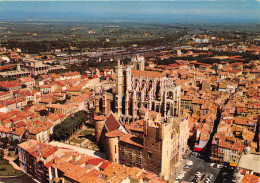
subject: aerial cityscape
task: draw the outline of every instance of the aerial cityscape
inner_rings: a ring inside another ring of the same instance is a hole
[[[210,1],[204,0],[146,1],[52,1],[0,1],[0,182],[11,183],[182,183],[260,183],[260,11],[260,2],[256,0],[220,0]]]

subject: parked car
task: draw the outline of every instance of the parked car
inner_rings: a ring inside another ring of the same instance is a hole
[[[198,172],[194,175],[202,175],[200,174],[202,173]]]
[[[187,165],[183,167],[185,168],[183,169],[188,169],[192,167]]]
[[[181,180],[183,177],[179,175],[176,177],[176,180]]]
[[[223,165],[217,164],[217,168],[221,169],[222,167],[223,169]]]
[[[211,180],[213,178],[213,174],[209,174],[208,178],[209,177]]]
[[[214,163],[212,163],[208,166],[212,167],[216,164]]]
[[[193,165],[193,162],[192,161],[188,161],[186,164],[186,165],[191,166]]]

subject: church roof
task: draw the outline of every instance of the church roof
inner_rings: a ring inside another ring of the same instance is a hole
[[[157,78],[164,77],[165,75],[165,73],[163,73],[152,71],[148,71],[136,70],[132,70],[131,72],[132,76],[140,76],[144,77]]]
[[[120,124],[116,119],[113,114],[114,113],[110,113],[105,122],[105,126],[108,132],[115,130],[116,130],[121,126]]]

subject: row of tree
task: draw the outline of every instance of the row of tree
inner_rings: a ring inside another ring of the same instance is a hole
[[[122,41],[112,40],[109,42],[105,42],[105,38],[99,39],[94,40],[96,41],[89,41],[91,40],[86,41],[66,40],[59,39],[54,41],[49,40],[39,41],[22,41],[14,40],[2,41],[2,45],[3,45],[9,49],[17,48],[21,48],[23,52],[31,54],[37,54],[41,52],[45,52],[50,51],[54,49],[60,49],[67,48],[67,49],[71,46],[77,47],[79,49],[76,51],[82,50],[99,48],[118,47],[129,47],[133,44],[137,44],[140,46],[145,46],[149,45],[152,46],[156,46],[164,44],[171,44],[176,41],[181,37],[187,34],[187,30],[183,30],[173,34],[167,34],[163,37],[160,38],[156,37],[151,38],[147,39],[131,38],[132,39]]]
[[[4,149],[8,148],[9,149],[16,150],[17,146],[20,142],[18,139],[13,140],[8,138],[9,137],[3,137],[5,138],[0,138],[0,147]]]
[[[72,116],[67,118],[59,124],[55,125],[53,130],[52,139],[58,141],[64,141],[68,139],[68,138],[74,134],[74,132],[78,130],[85,122],[88,118],[87,112],[82,110],[76,113]]]
[[[212,56],[204,55],[200,55],[196,57],[191,56],[181,57],[171,57],[167,59],[162,60],[158,59],[155,62],[155,64],[160,65],[167,65],[171,64],[176,63],[176,60],[183,60],[192,61],[196,60],[198,62],[210,64],[216,63],[220,63],[224,61],[227,62],[231,63],[235,62],[239,62],[239,61],[227,59],[215,59],[209,58]],[[241,53],[237,53],[231,52],[233,53],[223,52],[213,52],[214,54],[212,55],[224,56],[222,55],[229,56],[240,55],[242,59],[246,59],[242,62],[247,63],[252,60],[259,60],[260,56],[258,55],[254,55],[250,52],[248,51],[246,52]],[[183,52],[185,52],[184,50]],[[194,52],[196,52],[195,50]]]

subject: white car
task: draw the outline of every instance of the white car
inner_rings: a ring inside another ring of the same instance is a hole
[[[184,177],[184,173],[181,173],[177,176],[183,178]]]
[[[211,180],[213,176],[213,174],[210,174],[209,177]]]
[[[179,175],[176,177],[176,180],[181,180],[183,177]]]
[[[210,178],[206,178],[206,181],[210,181],[211,179]]]
[[[200,178],[201,180],[201,175],[198,175],[194,177],[199,180]]]
[[[214,163],[212,163],[208,166],[212,167],[216,164]]]
[[[192,161],[188,161],[186,164],[186,165],[191,166],[193,165],[193,162]]]
[[[202,175],[200,174],[202,173],[198,172],[194,175]]]
[[[222,167],[223,169],[223,165],[217,164],[217,168],[221,169]]]
[[[187,171],[184,171],[180,172],[180,174],[185,174],[186,172]]]

